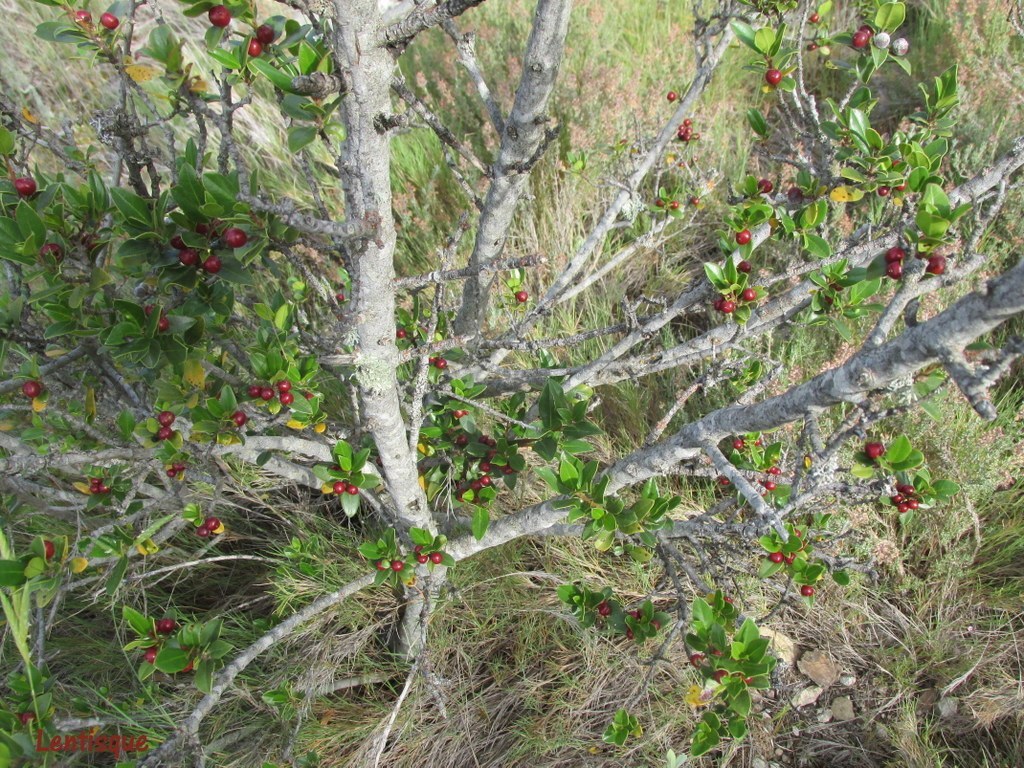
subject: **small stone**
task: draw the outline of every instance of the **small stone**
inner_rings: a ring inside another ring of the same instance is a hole
[[[856,679],[855,675],[849,673],[845,673],[840,675],[839,680],[840,685],[847,687],[852,687],[856,683]]]
[[[760,636],[769,640],[769,647],[772,653],[777,656],[780,661],[791,667],[794,665],[796,658],[796,644],[792,639],[782,633],[769,628],[762,627],[760,630]]]
[[[836,721],[847,721],[855,718],[855,711],[853,706],[852,699],[848,696],[840,696],[833,700],[832,705],[832,713]]]
[[[758,757],[754,757],[751,762],[751,768],[769,768],[768,762],[762,758]]]
[[[822,688],[828,687],[837,681],[840,672],[837,667],[827,654],[820,650],[804,652],[797,664],[798,670]]]
[[[957,699],[950,697],[946,697],[939,700],[937,707],[938,713],[941,718],[950,718],[956,715],[958,710],[958,704]]]
[[[891,45],[891,52],[897,56],[904,56],[909,50],[909,42],[904,38],[897,38]]]
[[[928,688],[921,692],[919,700],[919,707],[923,715],[929,713],[935,706],[938,702],[941,696],[940,692],[935,688]]]
[[[792,705],[796,708],[800,708],[814,704],[824,691],[823,687],[816,685],[812,685],[798,691],[792,698]],[[794,736],[799,735],[794,732]]]
[[[831,709],[827,708],[819,711],[816,719],[818,723],[823,724],[831,722],[833,718],[833,713]]]

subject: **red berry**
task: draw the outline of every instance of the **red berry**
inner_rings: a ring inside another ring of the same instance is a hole
[[[654,205],[657,207],[664,207],[665,204],[664,200],[663,200],[659,198],[655,200]]]
[[[609,616],[612,612],[612,608],[607,601],[602,601],[597,607],[597,611],[599,615],[605,617]]]
[[[741,296],[744,302],[754,302],[757,298],[757,294],[755,289],[751,288],[747,288],[742,292]]]
[[[429,556],[431,563],[436,564],[440,564],[443,559],[443,552],[432,552]]]
[[[280,394],[279,399],[282,405],[289,405],[294,402],[294,395],[290,392],[284,392]]]
[[[84,25],[87,24],[91,24],[92,20],[91,14],[87,11],[83,10],[80,10],[75,12],[75,20],[79,23]]]
[[[378,560],[375,565],[376,569],[380,571],[388,570],[390,565],[383,560]]]
[[[700,653],[694,653],[689,656],[689,660],[692,666],[698,668],[706,658],[704,654]]]
[[[195,226],[194,231],[198,234],[202,235],[207,236],[211,233],[211,225],[204,223],[200,223]]]
[[[901,261],[905,258],[906,252],[901,248],[897,246],[887,250],[885,257],[885,261],[888,263],[893,263]]]
[[[803,201],[804,197],[803,191],[798,186],[791,186],[787,192],[787,198],[792,203],[799,203]]]
[[[40,249],[39,253],[41,257],[51,257],[58,261],[60,261],[63,257],[63,249],[58,243],[45,243]]]
[[[405,339],[408,334],[405,328],[399,328],[396,332],[396,339]]]
[[[524,290],[521,290],[515,293],[515,297],[516,301],[520,303],[524,303],[528,300],[529,296],[528,292]]]
[[[770,492],[776,490],[777,485],[774,481],[770,480],[765,480],[760,483],[766,490]]]
[[[906,484],[897,485],[897,491],[902,494],[909,496],[916,495],[916,490],[913,485]]]
[[[744,245],[750,242],[752,238],[751,232],[747,229],[744,229],[739,232],[735,234],[735,239],[736,243],[740,245]]]
[[[630,640],[634,640],[634,633],[632,629],[631,628],[627,628],[625,634],[626,638]]]
[[[212,534],[216,530],[221,527],[221,522],[218,517],[210,516],[205,519],[203,525],[209,529]]]
[[[818,49],[818,44],[814,42],[810,42],[812,43],[807,44],[806,49],[807,50],[812,52]]]
[[[946,260],[944,256],[939,255],[929,258],[927,263],[926,272],[937,276],[944,274],[946,267]]]
[[[224,231],[221,237],[223,243],[228,247],[233,249],[243,247],[247,242],[248,238],[246,233],[242,230],[238,228],[233,227]],[[251,44],[250,47],[250,55],[259,55],[251,53]]]
[[[905,499],[903,495],[898,494],[890,496],[890,502],[895,505],[898,505],[904,502]]]
[[[773,191],[774,187],[772,182],[768,179],[762,178],[757,183],[757,188],[760,193],[765,194],[769,194]]]
[[[768,555],[768,559],[773,563],[777,564],[781,564],[785,559],[785,555],[781,552],[773,552]]]
[[[19,719],[22,724],[26,725],[34,719],[34,712],[23,712],[19,714]]]
[[[743,260],[738,263],[737,268],[738,271],[744,273],[750,273],[752,270],[752,266],[749,261]]]
[[[716,682],[720,682],[729,674],[727,670],[723,669],[716,670],[712,676]]]
[[[765,79],[768,84],[772,86],[775,86],[779,84],[783,78],[783,75],[781,71],[776,69],[769,69],[765,75]]]
[[[151,647],[145,650],[144,657],[145,662],[152,664],[154,663],[158,652],[156,647]]]
[[[434,364],[436,368],[444,370],[447,366],[448,362],[445,358],[437,358]]]
[[[261,391],[261,386],[253,384],[255,385],[249,385],[247,392],[250,398],[259,398]]]
[[[820,15],[816,12],[808,16],[808,21],[813,24],[819,23],[820,19]]]
[[[689,199],[689,201],[692,206],[695,206],[699,205],[700,201],[699,197],[694,196]]]
[[[730,485],[731,481],[726,477],[724,475],[720,475],[716,480],[719,486],[725,486]]]
[[[727,300],[721,303],[720,311],[726,314],[730,314],[734,312],[736,308],[736,302],[731,300]]]
[[[243,411],[239,410],[232,414],[232,420],[236,427],[241,428],[247,423],[248,419],[247,415]]]
[[[455,442],[456,445],[462,447],[468,445],[469,441],[468,435],[461,434],[456,437]]]
[[[908,504],[905,502],[897,505],[897,509],[900,514],[905,513],[911,509]]]
[[[217,5],[209,10],[208,15],[210,23],[214,26],[222,28],[228,26],[232,18],[231,12],[223,5]]]
[[[404,569],[404,561],[396,559],[392,561],[390,566],[392,571],[398,572]]]
[[[24,382],[21,388],[24,395],[28,398],[33,399],[37,397],[41,394],[43,388],[41,382],[34,380]]]
[[[167,477],[173,479],[177,477],[178,472],[173,467],[166,470]]]
[[[335,494],[340,495],[345,493],[347,489],[347,483],[343,481],[336,481],[333,485],[333,490]]]
[[[805,597],[810,597],[814,595],[815,591],[813,587],[809,585],[803,585],[800,589],[801,595]]]
[[[169,319],[165,316],[161,316],[158,321],[157,327],[159,332],[166,332],[170,328],[170,324]]]
[[[265,401],[271,400],[274,396],[274,390],[269,387],[262,387],[260,391],[260,398]]]
[[[210,536],[210,531],[207,527],[203,526],[199,526],[196,530],[196,535],[201,538],[206,538]]]
[[[174,631],[177,627],[175,620],[168,618],[161,619],[156,622],[156,631],[162,634],[168,634]]]
[[[877,195],[881,197],[885,197],[889,195],[891,190],[890,186],[880,186],[877,190]]]
[[[776,466],[773,466],[765,470],[770,474],[775,476],[780,475],[782,471],[780,467]]]
[[[894,189],[901,192],[905,190],[907,185],[905,184],[907,183],[902,183],[902,184],[895,186]]]
[[[102,26],[109,30],[115,30],[120,24],[118,17],[113,14],[106,12],[101,15],[100,22]]]
[[[216,274],[222,269],[222,262],[220,258],[214,255],[210,255],[203,263],[203,269],[210,274]]]
[[[789,565],[790,565],[794,562],[796,555],[795,551],[794,553],[787,554],[785,558],[785,563]]]
[[[489,476],[485,476],[481,477],[479,481],[483,487],[492,486],[492,480]]]
[[[248,48],[248,55],[253,58],[260,56],[263,51],[263,45],[259,40],[254,38],[249,41]]]
[[[276,36],[276,33],[273,27],[267,24],[263,24],[258,27],[255,34],[258,41],[264,45],[272,43]]]
[[[164,410],[158,414],[157,420],[160,425],[164,427],[170,427],[174,422],[176,417],[173,412]]]
[[[666,97],[669,102],[675,102],[678,98],[678,94],[673,91],[668,92]]]
[[[44,548],[44,557],[46,561],[50,560],[54,557],[55,553],[55,546],[53,542],[49,540],[44,540],[43,544]]]
[[[429,555],[419,554],[416,558],[418,563],[422,564],[426,564],[429,560]]]
[[[892,262],[887,265],[886,272],[887,276],[895,280],[901,279],[903,272],[903,265],[899,262]]]
[[[290,392],[292,388],[292,384],[290,380],[284,379],[286,380],[279,381],[276,386],[279,392],[284,393]]]
[[[865,454],[871,459],[876,459],[883,455],[885,451],[884,445],[880,442],[870,442],[865,445],[864,450]]]
[[[35,180],[30,177],[21,177],[15,179],[13,183],[16,191],[22,197],[28,197],[34,194],[37,190],[37,186]]]
[[[732,441],[732,446],[736,451],[743,450],[746,446],[745,441],[741,438],[737,438]]]
[[[195,266],[199,261],[199,254],[195,249],[187,248],[183,248],[179,253],[178,257],[181,264],[185,266]]]
[[[166,440],[171,438],[173,431],[169,426],[165,426],[158,429],[156,436],[157,440]]]
[[[915,510],[919,508],[920,502],[916,499],[908,499],[905,503],[909,510]]]
[[[869,35],[873,35],[873,30],[871,26],[865,24],[858,27],[858,32],[863,32]]]
[[[353,484],[349,483],[346,487],[346,492],[350,495],[359,495],[359,487]]]
[[[859,31],[853,35],[852,42],[853,47],[859,49],[865,48],[867,46],[871,36],[867,31]]]

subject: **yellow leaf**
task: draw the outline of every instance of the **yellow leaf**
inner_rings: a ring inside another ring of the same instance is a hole
[[[34,412],[38,413],[43,411],[46,407],[46,401],[40,398],[34,398],[32,402],[32,408]]]
[[[59,357],[67,353],[67,349],[59,348],[60,347],[48,348],[44,353],[45,356],[52,359],[53,358]]]
[[[38,124],[39,122],[38,118],[25,106],[22,110],[22,115],[23,119],[30,123],[34,124]]]
[[[426,445],[422,442],[417,444],[417,450],[422,454],[426,455],[428,450]]]
[[[314,431],[318,434],[323,434],[326,430],[326,422],[322,422],[314,426]]]
[[[143,544],[136,544],[135,547],[137,551],[140,555],[144,557],[148,554],[146,550],[142,545]]]
[[[187,359],[184,364],[184,378],[185,382],[195,387],[202,388],[205,384],[206,372],[199,360],[191,359]]]
[[[696,709],[702,706],[706,706],[708,702],[705,699],[703,695],[703,688],[697,685],[690,686],[684,699],[685,703],[691,707]]]
[[[810,469],[813,463],[810,455],[805,453],[804,458],[804,465],[805,469]]]
[[[192,396],[188,400],[186,404],[190,409],[195,407],[199,401],[199,393],[197,392],[192,394]]]
[[[425,478],[423,475],[419,475],[418,480],[421,489],[426,490],[426,483]]]
[[[9,422],[0,422],[0,432],[10,431],[14,428],[14,424]]]
[[[90,422],[94,420],[96,416],[96,411],[95,390],[91,387],[87,387],[85,399],[85,411],[87,419]]]
[[[73,482],[73,487],[84,494],[88,495],[92,495],[91,488],[89,484],[79,481],[74,483]]]
[[[134,64],[125,67],[125,73],[137,83],[145,83],[157,76],[159,72],[156,68],[145,64]]]
[[[71,560],[71,569],[73,573],[78,574],[84,571],[88,566],[88,560],[84,557],[76,557]]]
[[[333,495],[333,487],[327,484],[323,484],[321,488],[321,492],[325,494]]]
[[[189,90],[194,93],[205,93],[208,89],[208,83],[203,79],[198,77],[191,80],[189,84]]]
[[[847,186],[839,186],[832,190],[829,196],[832,201],[837,202],[853,202],[861,199],[864,195],[863,191]]]
[[[223,534],[226,530],[222,521],[218,527],[210,531],[216,535]]]
[[[290,419],[286,424],[287,427],[294,429],[304,429],[306,425],[302,422],[298,420],[294,419]]]

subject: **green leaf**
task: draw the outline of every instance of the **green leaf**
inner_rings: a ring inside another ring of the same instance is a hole
[[[896,31],[903,23],[905,19],[905,5],[901,2],[888,2],[881,6],[876,13],[874,21],[874,26],[876,30],[880,30],[891,33]]]
[[[15,587],[20,586],[26,582],[25,572],[25,564],[19,560],[0,560],[0,586],[5,587]]]
[[[884,459],[890,463],[895,464],[906,460],[910,455],[913,449],[909,440],[905,435],[901,435],[886,448],[884,455]]]
[[[755,43],[755,32],[751,26],[741,21],[735,20],[731,22],[731,26],[738,39],[753,50],[757,51],[758,49]]]
[[[305,125],[296,125],[289,129],[287,140],[289,152],[296,153],[311,143],[316,137],[318,130],[317,126]]]
[[[143,637],[148,637],[155,628],[155,624],[154,620],[125,605],[122,610],[123,617],[137,634]]]
[[[845,571],[839,570],[841,571],[833,571],[831,575],[834,581],[839,584],[843,586],[849,585],[851,580],[849,574]]]
[[[212,689],[213,665],[212,661],[203,658],[196,666],[194,681],[198,690],[205,694],[209,694]]]
[[[265,60],[258,58],[249,58],[247,65],[250,70],[257,72],[270,80],[273,85],[280,90],[287,92],[291,90],[292,77],[274,67]]]
[[[489,527],[490,517],[488,510],[484,507],[477,507],[474,512],[471,527],[474,538],[479,541],[485,536]]]
[[[116,187],[109,190],[114,204],[125,220],[148,226],[152,224],[152,213],[148,204],[143,198],[131,191],[123,188]]]
[[[126,571],[129,562],[127,556],[121,556],[111,572],[105,584],[105,591],[108,596],[112,596],[116,591],[122,580]]]
[[[6,128],[0,127],[0,155],[5,156],[9,156],[13,154],[15,149],[15,137],[13,133]]]
[[[760,136],[765,137],[768,135],[768,125],[766,120],[760,111],[755,108],[749,108],[746,114],[747,120],[754,132]]]
[[[754,34],[754,48],[760,53],[770,55],[771,50],[776,40],[776,31],[768,26],[757,30]]]
[[[155,662],[155,667],[160,671],[169,674],[180,672],[188,666],[189,661],[189,657],[187,653],[179,648],[165,647],[158,652]]]

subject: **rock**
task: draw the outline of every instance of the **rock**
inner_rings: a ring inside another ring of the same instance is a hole
[[[833,700],[831,707],[834,718],[838,721],[848,721],[854,719],[856,716],[852,701],[849,696],[840,696]]]
[[[796,659],[796,644],[792,639],[780,632],[768,628],[762,627],[760,630],[760,636],[770,641],[770,649],[779,659],[782,662],[789,666],[793,666]]]
[[[751,768],[769,768],[768,762],[762,758],[758,757],[754,757],[751,762]]]
[[[939,700],[937,707],[938,713],[941,718],[949,718],[955,716],[958,710],[958,700],[952,697],[946,697]]]
[[[828,687],[837,681],[839,677],[839,669],[826,653],[820,650],[805,652],[797,663],[798,669],[815,683],[823,688]]]
[[[845,673],[840,675],[839,680],[840,685],[847,687],[852,687],[856,682],[856,676],[850,673]]]
[[[817,722],[822,724],[831,722],[833,719],[833,713],[830,708],[826,708],[818,712],[817,718]]]
[[[798,691],[792,698],[792,705],[796,708],[808,706],[815,703],[824,691],[823,687],[816,685],[812,685]]]
[[[935,688],[927,688],[920,694],[919,701],[919,708],[922,714],[930,713],[938,702],[941,696],[940,692]]]

